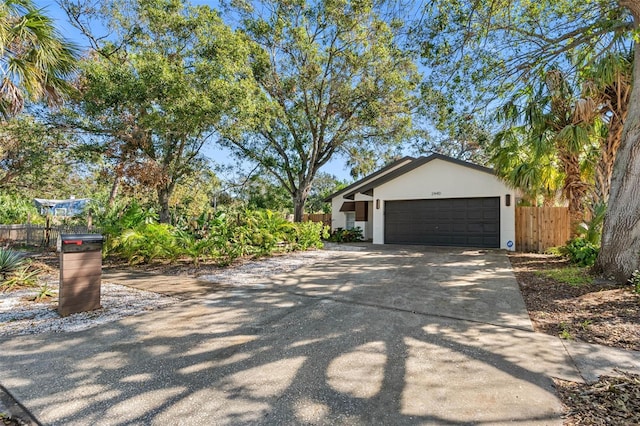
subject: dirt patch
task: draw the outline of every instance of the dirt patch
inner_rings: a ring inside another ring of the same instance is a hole
[[[631,286],[624,286],[594,277],[587,277],[594,281],[590,284],[570,285],[545,275],[545,271],[565,269],[570,267],[569,262],[560,257],[547,255],[516,253],[509,256],[535,330],[539,332],[576,340],[632,350],[640,350],[640,295],[633,292]],[[621,425],[640,424],[640,376],[620,372],[618,377],[601,377],[598,382],[590,385],[554,379],[560,398],[565,408],[565,425]]]
[[[569,267],[568,262],[562,258],[548,255],[517,253],[509,256],[535,330],[544,333],[581,341],[615,347],[640,351],[640,295],[633,292],[631,286],[624,286],[594,277],[593,284],[573,285],[559,282],[540,273],[541,271]]]
[[[566,411],[566,425],[590,425],[617,426],[636,425],[640,424],[640,375],[619,372],[620,376],[614,377],[602,376],[599,381],[591,385],[581,384],[555,379],[555,384]]]

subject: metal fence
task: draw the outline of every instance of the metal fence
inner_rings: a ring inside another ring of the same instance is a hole
[[[23,224],[16,224],[12,225],[0,225],[0,242],[4,243],[8,242],[48,248],[52,248],[56,246],[57,239],[60,234],[89,233],[100,233],[101,230],[94,227],[89,227],[85,225],[70,226],[68,225],[53,225],[48,227],[43,225]]]

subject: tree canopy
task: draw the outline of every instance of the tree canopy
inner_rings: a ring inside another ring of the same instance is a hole
[[[234,10],[240,20],[242,28],[254,42],[262,48],[264,55],[255,58],[253,65],[255,78],[269,104],[266,108],[264,124],[238,137],[228,137],[225,142],[239,155],[260,164],[277,179],[293,200],[295,220],[301,220],[305,203],[318,170],[338,153],[347,153],[355,147],[383,146],[400,139],[409,126],[418,76],[413,58],[406,50],[401,49],[396,36],[401,26],[399,22],[386,22],[377,14],[371,1],[302,1],[266,0],[252,2]]]
[[[74,111],[67,115],[74,126],[91,135],[113,164],[115,183],[122,178],[133,179],[156,190],[160,207],[160,221],[169,221],[169,202],[172,192],[180,181],[204,166],[205,161],[201,154],[202,146],[220,131],[228,133],[244,123],[243,118],[250,120],[258,94],[254,87],[248,59],[252,50],[243,35],[229,28],[215,11],[207,6],[190,6],[178,0],[142,0],[123,3],[113,3],[96,17],[115,30],[115,37],[101,39],[91,33],[77,4],[67,3],[69,14],[76,17],[75,22],[91,39],[95,49],[83,60],[77,85],[81,94],[76,101]]]
[[[516,93],[527,93],[526,88],[545,82],[550,72],[567,77],[565,86],[576,88],[579,74],[586,73],[609,54],[628,56],[628,52],[634,52],[633,81],[640,81],[638,62],[639,48],[634,38],[640,16],[640,4],[631,0],[596,0],[581,2],[572,0],[511,2],[501,0],[488,3],[474,0],[443,1],[435,0],[428,3],[422,21],[414,29],[424,59],[435,71],[430,73],[430,81],[458,94],[467,93],[466,99],[489,106]],[[636,176],[640,167],[640,157],[632,149],[640,136],[640,109],[633,108],[640,100],[640,85],[635,84],[630,92],[621,89],[617,81],[609,89],[617,92],[616,108],[603,96],[597,100],[613,136],[619,135],[619,145],[603,143],[600,157],[612,164],[609,204],[605,219],[602,243],[598,264],[600,270],[624,282],[640,266],[640,224],[635,213],[640,207]],[[556,144],[561,161],[557,167],[575,167],[578,150]],[[565,128],[580,131],[566,114],[577,112],[580,105],[577,100],[556,118],[565,121]],[[564,96],[557,96],[540,113],[560,112],[560,102],[572,102]],[[628,99],[629,110],[620,109],[622,99]],[[525,102],[529,97],[524,95],[520,110],[526,115]],[[611,158],[612,148],[617,148],[615,164]],[[578,187],[565,181],[565,190]],[[623,121],[625,126],[621,132],[618,128]],[[598,172],[607,175],[606,167]],[[581,184],[577,179],[571,179],[576,184]],[[581,188],[576,195],[585,193]]]

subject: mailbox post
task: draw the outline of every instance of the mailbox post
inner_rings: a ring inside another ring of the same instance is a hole
[[[98,234],[61,234],[58,243],[58,248],[60,252],[60,271],[58,312],[64,317],[74,313],[94,310],[100,308],[101,275],[102,271],[102,254],[103,236]]]

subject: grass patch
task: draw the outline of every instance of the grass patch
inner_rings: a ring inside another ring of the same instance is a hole
[[[588,285],[593,283],[593,278],[589,273],[588,268],[575,266],[570,266],[568,267],[558,268],[540,271],[536,271],[537,275],[552,279],[558,282],[567,284],[571,286],[578,287],[584,285]]]

